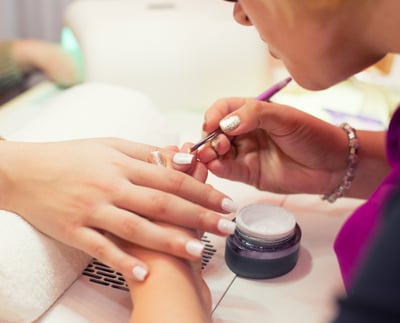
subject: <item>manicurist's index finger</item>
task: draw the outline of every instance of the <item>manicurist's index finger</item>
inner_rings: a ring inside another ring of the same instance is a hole
[[[221,99],[216,101],[206,112],[204,118],[203,129],[206,133],[210,133],[219,127],[219,122],[228,115],[240,108],[245,103],[246,99],[244,98],[227,98]]]

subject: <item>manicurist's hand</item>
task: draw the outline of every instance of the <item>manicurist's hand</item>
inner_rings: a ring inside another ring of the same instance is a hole
[[[156,147],[149,146],[118,139],[105,138],[46,143],[0,142],[0,149],[2,157],[0,161],[0,207],[20,215],[40,231],[66,244],[82,250],[126,275],[133,275],[138,279],[142,279],[148,274],[146,263],[120,249],[105,234],[109,233],[140,246],[188,259],[197,259],[201,257],[203,246],[198,239],[179,234],[167,227],[162,227],[152,221],[158,221],[222,235],[232,234],[235,225],[214,212],[229,213],[232,202],[223,194],[188,174],[165,167],[161,167],[150,162]]]
[[[66,87],[74,85],[82,81],[82,77],[80,69],[76,61],[69,52],[62,48],[59,44],[35,39],[19,39],[12,41],[11,46],[12,58],[19,69],[23,74],[38,70],[44,73],[48,79],[61,86]]]
[[[261,102],[253,99],[237,98],[229,98],[217,101],[205,114],[204,132],[208,134],[220,126],[224,133],[205,146],[198,153],[198,157],[215,175],[225,178],[250,184],[260,189],[281,193],[327,193],[331,191],[337,186],[345,172],[348,152],[348,146],[346,134],[342,129],[288,106],[272,103]]]

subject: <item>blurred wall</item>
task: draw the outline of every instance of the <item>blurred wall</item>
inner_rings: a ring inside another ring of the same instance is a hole
[[[16,38],[36,38],[53,41],[58,41],[63,20],[63,13],[66,7],[72,0],[0,0],[0,40]]]

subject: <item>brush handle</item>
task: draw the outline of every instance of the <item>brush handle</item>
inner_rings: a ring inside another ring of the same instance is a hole
[[[262,101],[269,101],[269,99],[287,85],[292,79],[291,77],[288,77],[283,80],[277,83],[256,97],[257,100]],[[194,152],[195,151],[207,142],[211,140],[223,132],[220,128],[218,128],[205,137],[195,144],[190,148],[190,152]]]

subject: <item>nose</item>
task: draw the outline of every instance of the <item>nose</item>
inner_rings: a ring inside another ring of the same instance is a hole
[[[233,13],[234,19],[240,24],[246,26],[251,26],[252,24],[250,20],[244,11],[242,7],[239,2],[235,2]]]

